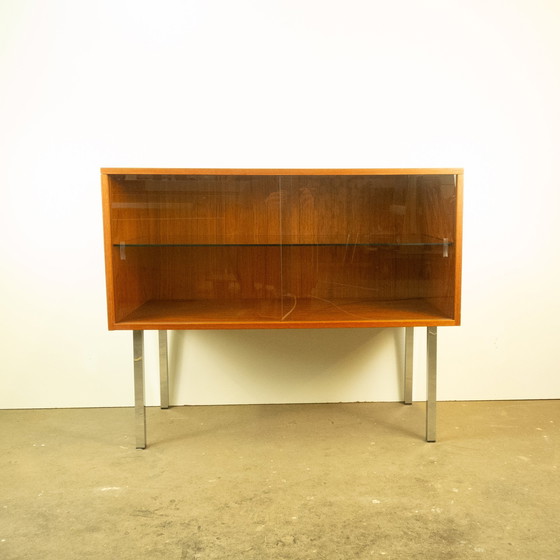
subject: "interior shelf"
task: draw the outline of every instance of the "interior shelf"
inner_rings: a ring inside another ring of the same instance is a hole
[[[132,312],[116,325],[118,329],[142,329],[229,328],[253,328],[266,326],[280,328],[319,328],[336,326],[353,327],[388,327],[439,324],[453,324],[453,320],[448,317],[433,304],[425,300],[419,299],[388,301],[369,301],[345,299],[326,300],[321,298],[298,298],[288,296],[284,298],[265,300],[260,299],[226,300],[172,300],[166,301],[156,300],[148,301]]]

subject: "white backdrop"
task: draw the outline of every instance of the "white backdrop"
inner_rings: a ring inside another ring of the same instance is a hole
[[[556,346],[556,320],[560,315],[560,188],[557,170],[560,150],[560,4],[555,0],[423,0],[275,0],[162,0],[158,2],[133,0],[3,0],[0,4],[0,302],[0,404],[1,408],[107,406],[132,405],[132,338],[130,333],[106,331],[99,167],[465,167],[463,327],[439,330],[439,399],[560,398],[560,363]],[[402,331],[388,329],[352,330],[179,332],[171,334],[172,402],[178,404],[399,400],[402,369]],[[156,335],[147,334],[147,403],[157,404]],[[423,328],[418,330],[416,399],[423,399]]]

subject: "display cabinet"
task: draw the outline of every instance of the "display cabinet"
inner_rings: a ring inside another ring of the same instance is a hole
[[[405,402],[410,402],[413,327],[428,327],[428,390],[427,440],[435,440],[435,383],[437,327],[460,324],[462,169],[131,169],[102,169],[108,328],[134,331],[137,447],[145,447],[145,426],[143,392],[143,330],[160,330],[162,404],[167,407],[167,331],[177,329],[211,329],[387,327],[406,327],[405,376]]]

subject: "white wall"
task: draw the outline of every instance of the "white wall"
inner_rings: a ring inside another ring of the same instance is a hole
[[[106,331],[99,169],[103,166],[176,167],[465,167],[463,327],[440,329],[440,399],[560,398],[556,321],[560,314],[560,234],[558,161],[560,152],[560,4],[555,0],[385,1],[329,0],[162,0],[158,2],[133,0],[3,0],[0,4],[0,294],[0,408],[35,407],[119,406],[132,404],[131,334]],[[175,332],[171,340],[175,403],[216,403],[399,400],[402,342],[400,330],[354,330]],[[156,338],[147,334],[148,403],[157,404]],[[423,398],[423,329],[418,329],[416,398]]]

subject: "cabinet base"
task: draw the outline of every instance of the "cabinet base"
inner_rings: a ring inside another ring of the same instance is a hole
[[[147,444],[146,433],[146,424],[144,378],[144,330],[133,330],[133,339],[134,391],[135,397],[135,421],[136,449],[145,449]],[[426,442],[436,442],[437,366],[437,327],[427,327],[427,355],[426,374],[427,386],[426,409]],[[167,330],[159,330],[160,391],[161,397],[161,409],[169,408],[168,359]],[[412,404],[413,369],[414,327],[406,327],[405,332],[404,404]]]

